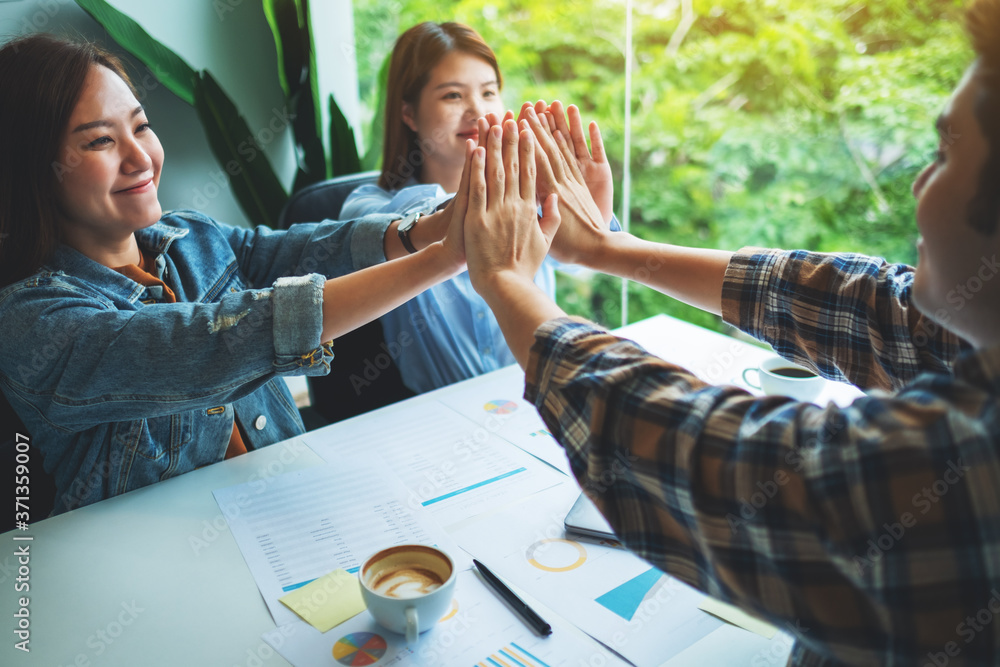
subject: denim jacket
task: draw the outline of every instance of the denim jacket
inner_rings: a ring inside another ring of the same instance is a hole
[[[338,276],[384,261],[382,238],[394,215],[371,215],[357,221],[297,224],[287,231],[239,228],[221,224],[193,211],[167,213],[158,223],[135,233],[139,246],[156,258],[156,273],[177,296],[177,303],[159,303],[161,288],[147,288],[61,244],[39,272],[0,291],[0,387],[26,426],[57,486],[56,514],[159,481],[223,459],[237,419],[250,450],[302,433],[304,427],[282,376],[329,373],[333,344],[321,344],[323,276]]]

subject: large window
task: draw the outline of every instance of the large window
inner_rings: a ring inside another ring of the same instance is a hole
[[[602,128],[616,180],[616,210],[620,217],[624,171],[626,15],[631,5],[633,23],[631,97],[630,221],[633,233],[656,241],[731,249],[751,245],[835,251],[855,250],[907,263],[916,262],[912,182],[937,145],[933,122],[971,57],[960,26],[961,2],[934,0],[891,0],[876,3],[816,0],[616,1],[583,0],[542,3],[513,0],[354,0],[357,55],[369,148],[381,129],[375,122],[379,96],[378,73],[398,33],[421,20],[457,20],[477,28],[496,51],[505,80],[504,101],[515,110],[524,100],[557,99],[577,105]],[[620,281],[602,276],[560,279],[559,300],[565,309],[613,326],[622,323]],[[629,287],[628,321],[664,312],[708,326],[720,326],[716,319],[634,284]],[[377,149],[366,164],[374,169]]]

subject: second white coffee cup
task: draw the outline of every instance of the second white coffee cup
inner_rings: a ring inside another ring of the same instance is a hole
[[[448,554],[437,548],[416,544],[403,544],[378,551],[365,561],[359,571],[362,595],[369,611],[377,623],[388,630],[405,635],[408,644],[416,643],[419,634],[433,627],[450,607],[453,596],[456,577],[455,563]]]
[[[802,401],[812,401],[817,398],[824,388],[825,380],[812,371],[776,355],[772,355],[762,360],[757,368],[748,368],[743,371],[743,380],[751,387],[763,390],[767,395],[775,395],[786,396]],[[758,382],[755,382],[748,377],[748,373],[756,373]]]

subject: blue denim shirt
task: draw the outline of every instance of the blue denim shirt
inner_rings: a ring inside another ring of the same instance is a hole
[[[393,355],[405,385],[419,394],[516,363],[493,312],[473,288],[467,271],[428,289],[381,317],[387,348]],[[358,186],[345,201],[339,217],[350,218],[371,213],[389,213],[404,214],[418,209],[428,214],[437,206],[451,198],[439,184],[419,184],[412,178],[401,190],[390,191],[373,184]],[[568,267],[547,256],[533,280],[546,295],[555,298],[555,269],[572,272],[575,267]],[[614,218],[610,227],[617,231],[621,227]]]
[[[304,432],[298,411],[281,376],[329,373],[333,345],[321,345],[323,276],[339,276],[383,261],[382,238],[394,215],[373,215],[357,221],[299,224],[287,231],[231,227],[190,211],[169,213],[153,226],[136,232],[137,244],[156,258],[156,273],[175,294],[178,303],[158,303],[161,288],[148,288],[62,244],[39,272],[0,291],[0,320],[5,324],[0,346],[0,386],[43,455],[45,468],[56,477],[56,514],[177,475],[223,459],[236,419],[242,427],[248,449],[258,448]]]

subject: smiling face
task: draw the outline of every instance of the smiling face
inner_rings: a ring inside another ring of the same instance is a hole
[[[66,243],[95,259],[109,250],[113,253],[130,240],[133,232],[155,223],[162,214],[157,191],[163,159],[163,147],[149,126],[143,108],[125,82],[110,69],[96,65],[91,68],[65,131],[55,167],[58,182],[57,195],[60,231]]]
[[[914,280],[913,297],[919,309],[956,332],[973,340],[983,338],[978,332],[987,320],[994,321],[1000,301],[1000,283],[995,255],[1000,254],[1000,231],[987,235],[975,230],[969,223],[970,206],[980,186],[980,174],[987,161],[989,146],[974,112],[974,107],[979,88],[978,63],[970,67],[939,118],[938,129],[941,138],[936,159],[918,177],[912,189],[917,202],[916,221],[921,238],[918,242],[919,259]]]
[[[451,193],[457,187],[464,163],[466,139],[478,140],[476,120],[490,111],[502,116],[504,109],[500,97],[497,73],[489,63],[478,57],[456,50],[445,55],[432,70],[421,92],[416,106],[403,102],[402,120],[417,136],[423,159],[421,179],[424,183],[439,183]]]

